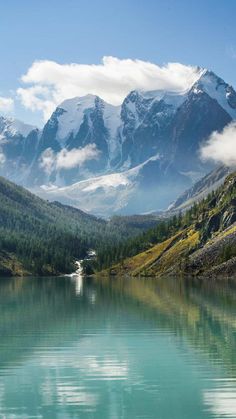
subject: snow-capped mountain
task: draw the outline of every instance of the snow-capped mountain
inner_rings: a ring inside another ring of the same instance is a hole
[[[0,174],[18,182],[23,181],[23,178],[28,176],[30,164],[35,157],[38,144],[39,130],[35,127],[24,123],[16,119],[3,117],[0,117]]]
[[[213,73],[207,70],[199,70],[199,79],[188,91],[177,93],[162,91],[133,91],[128,95],[120,106],[113,106],[96,96],[90,95],[80,98],[68,99],[58,106],[41,132],[32,127],[16,129],[14,135],[7,132],[7,122],[0,126],[0,161],[1,173],[47,195],[49,199],[57,196],[64,202],[69,202],[88,210],[102,213],[105,207],[104,213],[124,211],[129,212],[137,211],[141,212],[164,208],[183,191],[188,188],[197,180],[214,168],[212,163],[203,163],[199,156],[199,146],[214,130],[222,130],[227,124],[236,119],[236,94],[234,89]],[[12,123],[10,131],[17,125]]]

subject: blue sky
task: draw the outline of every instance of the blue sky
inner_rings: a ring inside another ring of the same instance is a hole
[[[21,76],[26,73],[35,60],[48,60],[63,64],[77,63],[84,64],[100,64],[103,56],[112,56],[121,59],[138,59],[161,65],[170,62],[178,62],[184,64],[210,68],[227,81],[236,87],[236,27],[235,23],[236,9],[236,2],[232,0],[223,1],[215,0],[200,0],[196,1],[186,0],[154,0],[98,0],[91,1],[71,0],[42,0],[38,1],[30,0],[9,0],[1,4],[0,15],[0,54],[1,58],[0,75],[0,96],[5,97],[11,96],[15,101],[15,115],[32,123],[42,123],[42,113],[39,109],[32,112],[21,104],[19,100],[15,98],[17,89],[22,86]],[[32,86],[36,81],[31,81]]]

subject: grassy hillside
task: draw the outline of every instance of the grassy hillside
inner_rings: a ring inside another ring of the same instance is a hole
[[[74,208],[57,203],[50,203],[41,199],[22,188],[0,177],[0,276],[11,275],[36,274],[43,275],[70,272],[74,270],[74,261],[84,257],[89,248],[104,249],[115,243],[119,243],[127,237],[140,233],[141,227],[127,225],[120,221],[110,221],[109,223]]]
[[[106,274],[125,274],[133,276],[161,276],[169,274],[182,273],[187,275],[230,276],[236,274],[236,172],[227,177],[224,183],[217,191],[213,192],[206,198],[199,203],[195,205],[183,215],[180,215],[167,221],[163,221],[162,234],[160,234],[160,223],[153,229],[139,237],[139,246],[143,250],[135,255],[122,260],[105,271]],[[138,239],[134,238],[132,243],[137,243]]]

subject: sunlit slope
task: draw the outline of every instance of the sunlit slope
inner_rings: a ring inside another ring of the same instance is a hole
[[[181,226],[177,232],[166,240],[130,258],[129,257],[105,272],[114,275],[123,273],[133,276],[159,276],[178,273],[201,275],[230,276],[236,274],[236,173],[227,177],[223,185],[217,191],[212,193],[204,200],[197,204],[183,216]]]

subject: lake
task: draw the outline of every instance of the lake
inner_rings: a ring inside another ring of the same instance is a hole
[[[102,279],[62,278],[18,278],[0,279],[0,418],[52,418],[131,419],[138,418],[171,419],[236,418],[236,282],[186,281],[180,278],[160,280],[144,279]]]

